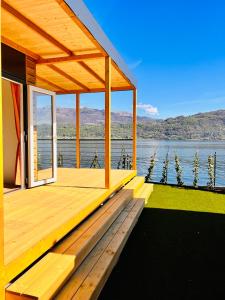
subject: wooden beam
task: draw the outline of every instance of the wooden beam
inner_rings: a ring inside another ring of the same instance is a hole
[[[0,274],[4,274],[5,274],[4,257],[4,217],[3,202],[4,204],[3,197],[3,134],[2,113],[2,80],[0,80]],[[0,299],[4,300],[5,299],[4,276],[0,275]],[[0,79],[2,75],[1,58],[1,48],[0,50]],[[0,31],[1,29],[1,23],[0,25]]]
[[[70,90],[66,91],[66,94],[72,94],[81,93],[79,94],[88,93],[99,93],[104,92],[107,90],[104,88],[93,88],[95,89],[83,90]],[[133,91],[133,88],[129,86],[125,87],[111,87],[111,92],[122,91]],[[55,92],[58,94],[65,94],[65,92],[63,91],[58,90],[58,91]]]
[[[76,94],[76,168],[80,168],[80,94]]]
[[[111,178],[111,58],[106,56],[105,61],[105,188],[109,189],[110,188]]]
[[[122,77],[126,80],[128,84],[132,86],[133,90],[135,87],[131,82],[121,70],[118,66],[113,60],[112,63],[115,68]]]
[[[88,72],[93,76],[100,82],[105,86],[105,81],[92,69],[85,63],[86,62],[81,61],[78,63]]]
[[[4,9],[19,20],[32,30],[37,33],[43,38],[69,55],[73,55],[73,52],[71,51],[45,31],[22,14],[3,0],[1,2],[1,3],[2,8]]]
[[[63,89],[54,83],[46,79],[39,76],[36,76],[36,79],[45,83],[49,85],[55,89],[56,90],[61,89]],[[64,94],[67,93],[66,89],[65,91],[64,89]]]
[[[99,44],[95,38],[87,28],[79,19],[74,13],[71,9],[65,2],[66,1],[59,0],[55,0],[61,7],[64,11],[73,21],[83,32],[92,42],[99,51],[106,56],[107,54],[103,47]]]
[[[15,43],[9,39],[3,36],[1,38],[1,42],[14,49],[34,59],[35,60],[39,60],[40,58],[40,56],[29,50]]]
[[[54,65],[50,65],[52,64],[48,65],[48,67],[52,69],[54,71],[67,79],[77,85],[83,89],[88,91],[89,90],[88,87],[79,81],[72,77],[68,74],[66,73],[62,70]]]
[[[135,171],[137,168],[136,163],[137,149],[136,151],[137,145],[137,91],[135,88],[133,91],[133,160],[132,167]]]
[[[71,61],[79,61],[95,59],[102,58],[105,56],[100,53],[92,53],[94,54],[90,54],[72,55],[63,57],[59,57],[44,59],[39,59],[37,62],[37,64],[47,64],[47,65],[55,63],[61,63]]]

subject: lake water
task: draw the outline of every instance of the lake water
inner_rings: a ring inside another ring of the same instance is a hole
[[[162,174],[162,170],[163,162],[168,151],[170,161],[168,173],[168,183],[176,183],[176,175],[174,167],[174,156],[176,152],[179,157],[183,171],[183,180],[186,185],[192,185],[193,181],[193,176],[192,172],[194,156],[197,150],[200,158],[199,181],[199,185],[203,186],[207,185],[208,177],[207,161],[209,155],[213,155],[216,152],[217,161],[216,166],[216,186],[225,186],[225,141],[212,142],[204,141],[168,141],[146,140],[138,140],[137,147],[137,167],[139,175],[146,175],[151,155],[156,151],[156,162],[153,177],[153,181],[160,181]],[[81,140],[81,167],[90,167],[96,153],[97,153],[100,167],[104,167],[104,140]],[[76,154],[75,144],[75,140],[58,140],[58,156],[60,155],[62,163],[64,167],[74,167]],[[132,154],[132,141],[128,140],[123,141],[119,140],[112,140],[112,167],[116,169],[121,157],[121,152],[124,151],[131,156]],[[40,156],[42,157],[41,162],[43,166],[48,159],[48,141],[41,140],[39,142]]]

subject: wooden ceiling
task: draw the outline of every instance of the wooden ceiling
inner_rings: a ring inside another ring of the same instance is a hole
[[[94,37],[87,28],[78,18],[65,1],[59,0],[1,0],[2,12],[2,18],[1,22],[2,30],[1,34],[2,38],[2,42],[20,51],[33,58],[36,62],[36,85],[40,87],[60,93],[101,92],[105,90],[105,56],[109,55],[99,42]],[[135,86],[112,59],[112,90],[131,90]]]

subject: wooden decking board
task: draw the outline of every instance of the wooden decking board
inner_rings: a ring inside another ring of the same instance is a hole
[[[112,238],[116,233],[127,216],[127,213],[122,213],[124,214],[121,214],[110,228],[103,237],[97,246],[91,251],[89,255],[78,269],[72,276],[65,285],[59,292],[55,297],[55,300],[59,300],[72,299],[72,298],[79,289],[82,284],[95,265],[96,264],[103,253],[105,249],[109,244],[112,239]],[[128,209],[132,209],[133,205],[134,207],[134,203],[135,202],[131,201],[128,205]]]
[[[153,191],[153,186],[154,188],[153,184],[145,183],[144,183],[142,187],[139,189],[135,195],[135,198],[140,199],[144,199],[145,203],[145,205],[148,201],[150,196]]]
[[[51,298],[56,285],[60,286],[64,281],[64,280],[73,270],[75,263],[75,256],[56,254],[58,253],[49,253],[29,270],[16,281],[6,289],[6,300],[13,295],[17,294],[28,299],[39,299],[46,300]],[[48,285],[46,285],[46,280],[48,280]],[[55,272],[51,272],[52,269]]]
[[[68,236],[58,244],[54,247],[53,251],[56,253],[74,254],[74,249],[78,249],[82,247],[82,241],[83,239],[87,240],[97,229],[101,229],[101,227],[104,221],[107,222],[106,227],[109,226],[118,215],[120,211],[124,208],[127,203],[132,197],[132,193],[133,192],[129,191],[122,190],[115,195],[104,205],[95,212],[93,216],[92,216],[75,230]]]
[[[133,179],[127,184],[126,185],[124,188],[125,189],[129,189],[133,190],[133,192],[134,196],[143,185],[145,180],[145,178],[141,176],[137,176]]]
[[[54,298],[58,300],[73,299],[97,299],[100,292],[112,269],[116,263],[121,252],[142,210],[144,205],[144,201],[132,200],[123,212],[119,216],[107,232],[84,261],[82,264],[62,289]]]
[[[57,183],[28,190],[23,190],[16,193],[9,194],[4,198],[5,204],[5,252],[6,274],[5,281],[6,283],[16,276],[45,252],[77,225],[111,195],[115,191],[129,181],[135,176],[136,172],[132,171],[112,170],[112,188],[109,190],[104,189],[104,170],[88,169],[59,169],[59,180]]]

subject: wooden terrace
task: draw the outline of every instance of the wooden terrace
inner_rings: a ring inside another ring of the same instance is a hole
[[[9,281],[30,264],[51,247],[80,222],[103,203],[108,197],[127,183],[136,175],[136,171],[122,170],[112,170],[112,184],[110,189],[104,189],[104,170],[96,169],[58,169],[58,179],[56,183],[51,184],[7,194],[4,200],[4,217],[5,223],[4,227],[5,233],[4,249],[7,277]]]

